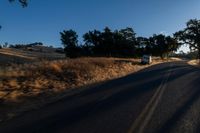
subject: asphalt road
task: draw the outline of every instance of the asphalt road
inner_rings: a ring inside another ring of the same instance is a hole
[[[188,65],[183,61],[166,63],[153,66],[131,75],[95,86],[86,89],[71,91],[66,98],[37,110],[24,114],[12,120],[0,124],[0,133],[144,133],[154,133],[158,132],[163,133],[191,133],[200,132],[200,69]]]

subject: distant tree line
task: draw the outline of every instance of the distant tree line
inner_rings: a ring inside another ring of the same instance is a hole
[[[180,47],[180,43],[174,38],[170,36],[166,36],[162,34],[156,35],[156,34],[151,37],[147,38],[143,37],[136,37],[136,33],[135,32],[132,28],[128,27],[123,29],[117,30],[112,31],[109,27],[105,27],[105,28],[102,32],[98,30],[89,31],[83,35],[84,44],[80,45],[79,43],[78,45],[78,37],[77,33],[73,30],[65,30],[62,32],[60,32],[61,36],[61,40],[67,57],[73,58],[83,56],[93,56],[114,57],[139,57],[143,55],[144,54],[159,56],[162,58],[169,55],[169,53],[175,51]]]
[[[25,48],[37,46],[42,46],[44,44],[40,42],[34,42],[36,43],[24,44],[16,44],[14,45],[10,44],[9,47],[12,48],[17,48],[17,49],[21,48]]]
[[[154,35],[150,37],[137,37],[136,34],[132,28],[128,27],[124,29],[116,30],[112,31],[109,27],[105,27],[105,28],[102,32],[96,29],[88,32],[83,35],[84,44],[78,44],[78,37],[77,33],[73,30],[65,30],[62,32],[60,32],[61,36],[61,40],[64,47],[65,52],[67,57],[73,58],[81,56],[95,56],[118,57],[139,57],[145,54],[156,56],[160,56],[161,58],[168,57],[170,53],[176,51],[181,45],[185,44],[189,45],[192,51],[197,51],[198,59],[200,59],[200,20],[194,19],[190,19],[186,24],[186,28],[175,33],[171,36],[167,36],[162,34]]]
[[[42,42],[38,42],[27,44],[10,44],[6,42],[7,43],[1,44],[0,43],[0,48],[17,48],[15,49],[25,48],[37,46],[41,46],[44,44]]]
[[[133,29],[129,27],[124,29],[112,31],[108,26],[102,32],[97,30],[90,31],[83,35],[84,44],[78,44],[78,36],[76,32],[72,30],[65,30],[62,32],[60,32],[61,36],[61,40],[63,45],[66,56],[73,58],[83,56],[90,56],[123,57],[135,57],[140,56],[144,54],[148,54],[158,56],[162,58],[169,55],[171,52],[175,51],[183,44],[189,44],[191,51],[196,51],[199,59],[200,59],[200,20],[194,19],[190,19],[186,24],[186,28],[175,33],[172,37],[161,34],[157,35],[155,34],[151,37],[147,38],[143,37],[137,37]],[[28,0],[7,0],[11,2],[17,1],[25,8],[28,4]],[[3,45],[0,48],[8,46]],[[20,44],[15,46],[20,47]],[[0,25],[0,30],[2,27]]]

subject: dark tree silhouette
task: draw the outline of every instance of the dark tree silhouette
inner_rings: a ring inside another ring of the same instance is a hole
[[[176,38],[170,36],[166,36],[162,34],[156,35],[156,34],[149,38],[141,37],[137,37],[136,39],[136,34],[133,29],[129,27],[119,30],[112,31],[109,27],[105,27],[105,29],[101,32],[97,30],[90,31],[87,33],[83,34],[84,45],[78,46],[77,43],[77,36],[75,32],[71,30],[69,31],[64,31],[61,35],[62,40],[63,44],[69,44],[65,46],[65,47],[68,54],[71,53],[75,53],[75,49],[84,56],[94,56],[115,57],[138,57],[147,54],[156,56],[160,56],[161,58],[168,57],[171,52],[175,51],[179,48],[180,44],[176,39]]]
[[[101,44],[101,48],[104,55],[107,56],[112,56],[112,50],[114,49],[112,49],[114,45],[113,33],[109,27],[105,27],[104,31],[101,35],[101,40],[102,40]]]
[[[90,51],[90,52],[86,54],[90,54],[89,53],[93,55],[95,54],[96,55],[101,55],[101,50],[102,52],[101,47],[101,41],[102,43],[101,36],[101,32],[97,30],[93,30],[95,31],[89,31],[89,32],[84,34],[83,37],[84,43],[85,41],[84,48],[88,48],[86,49]]]
[[[128,56],[132,56],[136,55],[135,51],[137,43],[136,42],[136,34],[132,28],[128,27],[124,29],[121,29],[119,32],[119,34],[122,35],[122,39],[121,46],[122,51],[121,51],[123,55]]]
[[[200,20],[194,19],[190,19],[192,20],[189,20],[186,24],[187,27],[184,29],[175,33],[174,36],[183,44],[189,44],[191,50],[197,50],[198,52],[198,59],[200,59]]]
[[[179,49],[182,44],[178,42],[179,41],[175,38],[170,36],[168,36],[165,38],[167,46],[166,52],[169,57],[169,53],[172,52],[177,51],[178,47]]]
[[[18,0],[18,1],[22,6],[23,7],[27,7],[28,3],[28,0]],[[9,2],[13,2],[17,0],[9,0]]]
[[[161,34],[159,35],[153,35],[153,39],[151,40],[154,41],[150,43],[153,43],[153,54],[155,54],[157,56],[161,56],[159,57],[164,58],[164,55],[167,49],[167,45],[165,40],[165,36]]]
[[[76,32],[72,30],[65,30],[62,32],[60,32],[61,38],[62,43],[64,47],[64,51],[65,51],[67,57],[74,58],[78,57],[80,54],[80,48],[78,46],[78,36]]]
[[[144,54],[151,55],[152,53],[152,49],[153,47],[150,42],[149,38],[143,37],[137,37],[136,40],[137,53],[140,57],[141,56]]]
[[[92,31],[88,31],[90,32],[84,34],[83,36],[85,44],[85,46],[90,47],[90,50],[93,50],[93,55],[98,56],[113,56],[117,57],[134,56],[135,52],[136,39],[134,30],[131,28],[127,28],[119,30],[115,30],[114,33],[109,27],[105,27],[105,29],[101,32],[96,30]]]
[[[141,42],[140,43],[142,44],[139,44],[145,47],[145,48],[143,52],[145,54],[151,54],[155,56],[161,56],[159,57],[164,58],[166,56],[168,57],[171,52],[175,51],[180,47],[180,43],[178,43],[178,41],[174,38],[170,36],[166,36],[162,34],[156,35],[155,33],[153,36],[148,39],[144,38],[140,38]]]

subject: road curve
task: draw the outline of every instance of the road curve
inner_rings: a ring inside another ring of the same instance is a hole
[[[18,117],[6,122],[0,124],[0,133],[154,133],[158,132],[163,133],[163,132],[170,133],[189,133],[200,132],[200,77],[200,71],[199,69],[189,65],[183,61],[173,62],[156,65],[127,76],[85,89],[81,90],[77,90],[70,92],[66,98],[46,106],[34,111],[28,112]]]

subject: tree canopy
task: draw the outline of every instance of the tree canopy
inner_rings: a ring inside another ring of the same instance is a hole
[[[137,39],[138,47],[140,48],[140,52],[143,54],[150,54],[156,56],[161,56],[159,57],[163,58],[167,56],[172,52],[177,50],[180,46],[180,42],[179,44],[178,41],[174,38],[170,36],[166,36],[162,34],[156,35],[155,33],[153,36],[148,38],[142,37],[138,37]]]
[[[93,54],[101,56],[130,56],[134,55],[135,46],[136,42],[135,33],[133,29],[128,27],[128,28],[117,30],[112,31],[109,27],[105,27],[103,31],[104,32],[101,32],[97,30],[90,31],[86,33],[83,35],[83,39],[85,43],[85,45],[90,46]]]
[[[198,57],[200,60],[200,20],[194,19],[189,20],[186,24],[186,28],[185,28],[182,30],[175,33],[174,35],[180,42],[180,43],[184,44],[188,44],[189,45],[191,50],[197,50],[198,52]]]
[[[78,44],[78,37],[75,31],[71,30],[69,30],[61,32],[61,40],[64,46],[65,50],[67,56],[70,57],[69,53],[75,53],[77,54],[75,55],[84,56],[94,56],[115,57],[139,57],[145,54],[153,55],[155,56],[159,56],[163,58],[167,56],[172,52],[177,50],[179,48],[180,44],[174,37],[162,35],[163,34],[156,35],[156,34],[151,37],[147,38],[143,37],[136,37],[136,33],[134,32],[133,28],[128,27],[120,30],[117,29],[113,31],[108,27],[106,27],[101,31],[97,30],[89,31],[83,35],[83,39],[84,43],[82,44]],[[76,53],[78,52],[80,53],[78,54]]]
[[[65,53],[66,51],[66,56],[71,57],[69,58],[74,58],[78,56],[79,53],[80,55],[80,53],[78,45],[78,36],[76,32],[72,30],[65,30],[62,32],[60,32],[61,37],[61,41],[64,47]]]

